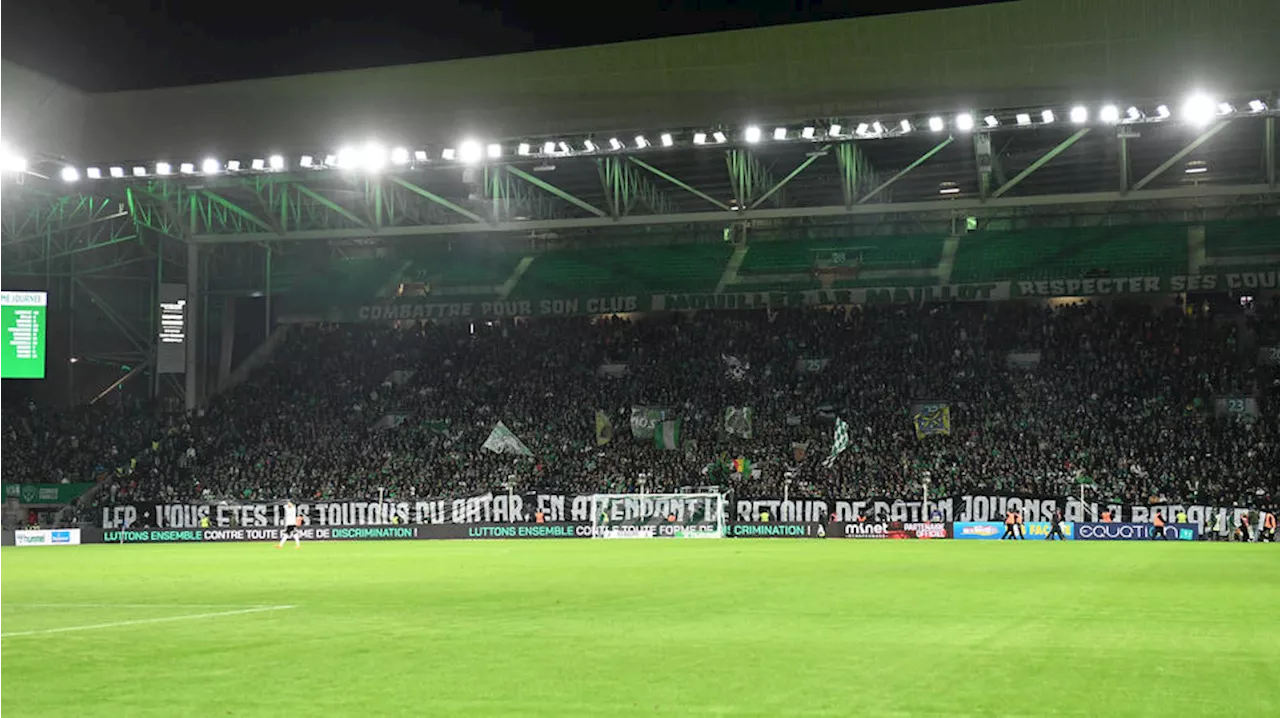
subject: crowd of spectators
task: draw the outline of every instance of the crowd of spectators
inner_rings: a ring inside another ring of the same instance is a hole
[[[558,318],[515,322],[298,326],[265,367],[191,416],[168,416],[119,406],[109,418],[87,413],[49,414],[24,406],[4,427],[4,481],[106,479],[96,502],[325,499],[420,498],[502,491],[593,492],[720,485],[743,497],[793,497],[916,496],[927,477],[935,495],[992,492],[1050,495],[1076,494],[1078,482],[1092,482],[1099,499],[1273,505],[1280,493],[1280,437],[1273,369],[1262,365],[1255,343],[1277,317],[1272,306],[1246,317],[1111,301],[1058,307],[1012,303],[702,313],[625,319]],[[681,447],[669,451],[631,436],[630,414],[633,405],[662,406],[681,421]],[[910,407],[920,400],[950,405],[951,435],[916,437]],[[480,448],[500,420],[533,451],[530,459]],[[731,406],[753,408],[752,437],[730,436],[724,429],[724,409]],[[836,415],[850,424],[851,444],[831,468],[825,467]],[[1260,408],[1256,419],[1220,415],[1218,397],[1253,398]],[[597,443],[596,411],[610,416],[614,436],[604,445]],[[729,465],[738,457],[749,459],[753,470],[739,475]],[[1010,365],[1010,352],[1021,353],[1023,366]]]

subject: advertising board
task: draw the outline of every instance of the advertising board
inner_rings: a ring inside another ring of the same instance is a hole
[[[14,545],[19,547],[28,546],[56,546],[79,545],[81,541],[81,529],[58,529],[54,530],[19,530],[14,533]]]

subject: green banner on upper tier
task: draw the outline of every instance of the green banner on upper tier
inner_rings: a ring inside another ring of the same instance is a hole
[[[1280,290],[1280,270],[1188,275],[1105,277],[1047,280],[1022,280],[978,283],[746,292],[696,293],[664,293],[642,295],[452,302],[435,300],[429,297],[405,298],[351,308],[334,308],[322,314],[330,321],[375,322],[434,319],[495,319],[499,318],[615,314],[638,312],[713,309],[750,309],[840,305],[913,304],[956,301],[996,301],[1028,297],[1077,297],[1196,292]]]
[[[16,499],[22,503],[29,504],[67,504],[79,497],[95,484],[92,483],[70,483],[66,484],[4,484],[4,495],[6,499]]]

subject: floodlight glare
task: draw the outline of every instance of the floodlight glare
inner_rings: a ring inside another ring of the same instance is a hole
[[[902,119],[899,124],[900,131],[903,133],[907,133],[911,132],[913,128],[911,122],[907,119]]]
[[[172,174],[172,168],[169,162],[158,162],[156,165],[156,175],[166,176]]]
[[[72,183],[78,181],[80,177],[78,170],[74,167],[63,167],[61,171],[61,177],[64,182]]]
[[[408,163],[410,158],[409,151],[403,147],[395,147],[391,153],[391,161],[397,165],[404,165]]]
[[[285,159],[282,155],[277,154],[269,156],[268,160],[268,166],[273,170],[284,170],[286,165]]]
[[[313,164],[313,158],[308,155],[302,155],[300,158],[300,166],[304,168],[311,168]]]
[[[527,156],[530,152],[531,148],[528,142],[522,142],[518,144],[517,150],[517,154],[521,156]]]
[[[705,144],[706,140],[706,133],[700,132],[694,133],[693,142],[696,145],[701,145]]]
[[[993,115],[988,115],[984,117],[984,124],[989,128],[994,128],[998,126],[999,122],[997,118]]]
[[[1076,124],[1081,124],[1087,121],[1088,117],[1088,109],[1082,106],[1074,106],[1070,111],[1070,121]]]
[[[502,145],[495,143],[491,143],[486,147],[487,155],[491,159],[499,159],[502,155]]]
[[[453,161],[456,157],[456,152],[454,148],[445,148],[441,154],[443,160],[448,161]]]
[[[21,173],[26,171],[28,165],[26,158],[13,151],[6,145],[0,145],[0,169],[10,172]]]
[[[928,122],[930,130],[934,132],[939,132],[943,130],[945,126],[943,118],[936,116],[930,118]]]
[[[805,139],[813,139],[815,132],[815,128],[811,127],[803,127],[801,133],[801,137]]]
[[[113,166],[109,168],[110,176],[114,178],[120,178],[124,177],[124,168],[117,166]]]
[[[212,158],[206,158],[202,164],[202,172],[206,174],[213,174],[219,172],[219,164],[217,160]]]
[[[469,164],[475,163],[481,160],[483,150],[479,142],[472,140],[465,140],[460,145],[458,149],[458,155],[462,162]]]
[[[1221,102],[1218,106],[1218,110],[1219,114],[1223,115],[1227,115],[1233,113],[1236,109],[1229,103],[1225,102]]]
[[[1103,123],[1113,124],[1119,121],[1120,115],[1118,107],[1110,104],[1102,107],[1100,111],[1099,117]]]
[[[429,161],[428,154],[425,150],[418,150],[414,152],[414,157],[415,161],[424,163]]]
[[[615,151],[620,150],[623,146],[620,140],[615,137],[610,139],[609,142],[611,149]]]
[[[1016,122],[1019,126],[1026,126],[1031,123],[1031,119],[1029,113],[1018,113],[1015,118]]]
[[[748,143],[755,143],[760,141],[761,137],[761,131],[759,127],[755,126],[750,126],[745,129],[744,138]]]
[[[773,133],[773,138],[776,140],[785,140],[787,135],[787,129],[784,127],[776,127]]]
[[[1130,106],[1126,111],[1126,118],[1130,121],[1135,121],[1139,120],[1142,116],[1141,111],[1135,106]]]
[[[661,133],[660,138],[661,142],[664,147],[671,147],[674,143],[673,136],[669,133]]]
[[[1266,105],[1263,101],[1258,99],[1254,99],[1249,102],[1249,107],[1252,112],[1262,112],[1266,110]]]
[[[370,171],[378,171],[385,167],[387,163],[387,152],[384,146],[375,142],[371,142],[365,145],[362,158],[364,167]]]
[[[1162,105],[1157,106],[1157,116],[1161,119],[1165,119],[1170,117],[1171,113],[1167,105]]]
[[[146,174],[146,168],[142,166],[136,166],[132,168],[132,172],[135,177],[144,177]]]
[[[1182,107],[1183,118],[1191,124],[1200,125],[1206,124],[1213,119],[1216,108],[1216,103],[1206,95],[1196,94],[1188,98]]]
[[[329,154],[324,157],[324,165],[331,167],[335,167],[339,165],[339,158],[337,155]]]
[[[180,168],[181,173],[186,174],[193,174],[195,171],[195,167],[193,163],[181,163]]]
[[[957,115],[955,121],[957,129],[961,131],[968,131],[972,130],[974,123],[972,115],[968,113],[962,113]]]
[[[86,171],[87,177],[91,179],[101,179],[102,174],[100,168],[94,167],[89,167]]]
[[[354,148],[344,147],[339,150],[337,155],[336,162],[326,159],[326,164],[332,165],[335,164],[344,169],[352,169],[357,165],[359,158],[358,154]]]
[[[1041,117],[1043,124],[1050,124],[1054,122],[1056,118],[1054,113],[1052,109],[1047,109],[1041,112]]]
[[[266,167],[266,163],[263,159],[259,158],[254,158],[251,162],[251,169],[255,171],[263,171]]]

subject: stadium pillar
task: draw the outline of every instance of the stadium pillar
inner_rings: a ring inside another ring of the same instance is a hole
[[[187,289],[186,326],[185,389],[185,409],[189,414],[198,406],[198,382],[200,367],[199,339],[203,326],[199,319],[202,300],[200,282],[199,245],[195,243],[187,243]]]

